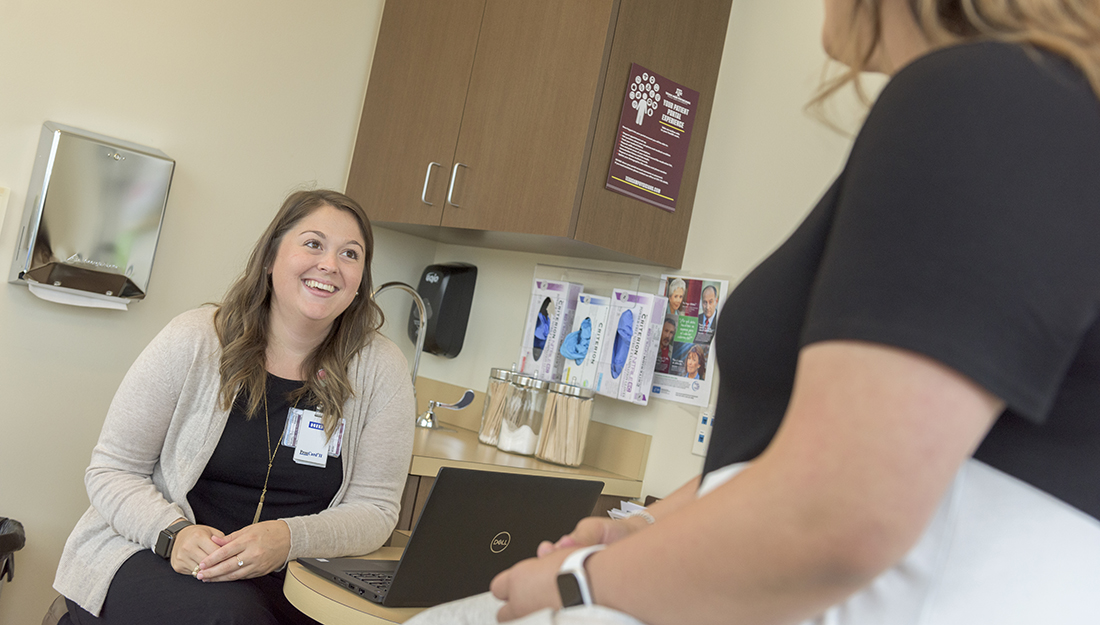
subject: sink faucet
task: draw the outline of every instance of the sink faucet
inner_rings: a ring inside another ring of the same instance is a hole
[[[416,427],[431,429],[438,429],[450,431],[456,431],[449,428],[444,427],[435,420],[434,410],[437,408],[445,408],[455,410],[460,410],[466,407],[475,399],[475,392],[467,388],[460,400],[452,404],[447,404],[434,400],[429,401],[428,410],[417,418]]]
[[[416,348],[411,376],[415,394],[415,386],[417,378],[417,374],[420,357],[423,347],[429,313],[423,300],[417,290],[411,286],[402,282],[392,281],[383,284],[374,291],[372,298],[377,299],[377,296],[387,290],[395,288],[405,291],[412,296],[419,312],[419,319],[417,335]]]

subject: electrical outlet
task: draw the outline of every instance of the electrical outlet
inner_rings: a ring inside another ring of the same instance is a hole
[[[708,409],[701,412],[693,440],[692,449],[692,453],[699,456],[705,456],[709,445],[710,438],[713,422],[712,412]]]

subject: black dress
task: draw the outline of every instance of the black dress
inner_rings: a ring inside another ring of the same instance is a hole
[[[230,582],[206,583],[174,571],[168,561],[144,549],[130,557],[115,574],[98,619],[69,600],[69,613],[58,625],[135,625],[153,623],[160,625],[247,625],[311,624],[316,623],[292,606],[282,593],[285,571],[277,571],[261,577]],[[267,472],[268,445],[279,446],[292,403],[287,397],[304,383],[269,375],[267,388],[268,430],[262,413],[251,419],[245,419],[244,401],[240,396],[230,413],[219,442],[199,480],[187,496],[198,523],[222,530],[227,535],[252,523]],[[342,459],[329,457],[324,469],[294,463],[292,447],[281,446],[275,455],[260,521],[312,514],[327,508],[342,483]],[[298,408],[315,408],[303,401]]]

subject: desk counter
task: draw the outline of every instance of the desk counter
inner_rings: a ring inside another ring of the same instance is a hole
[[[602,494],[630,499],[641,496],[641,479],[611,472],[589,464],[583,464],[578,467],[569,467],[541,461],[534,457],[514,454],[501,451],[495,447],[480,443],[476,431],[468,430],[449,423],[442,423],[444,427],[453,429],[430,430],[418,428],[415,435],[413,456],[409,473],[414,476],[435,477],[441,467],[449,467],[601,481],[605,483]]]
[[[584,464],[578,467],[570,467],[544,462],[532,457],[506,453],[478,441],[477,432],[485,394],[475,392],[476,400],[464,410],[455,412],[441,410],[436,415],[446,429],[417,429],[408,480],[402,502],[398,530],[410,530],[441,467],[449,467],[603,481],[604,487],[595,514],[602,514],[623,499],[639,498],[650,444],[650,436],[595,422],[590,423]],[[334,583],[314,574],[296,562],[291,562],[287,568],[284,592],[288,599],[305,614],[327,625],[360,625],[402,623],[419,612],[421,608],[386,608],[355,595]],[[447,400],[461,396],[463,388],[420,377],[416,383],[420,411],[426,410],[428,399]],[[393,546],[384,547],[369,557],[400,559],[402,532],[395,533]]]
[[[292,604],[308,616],[326,625],[389,625],[395,623],[402,623],[421,611],[423,608],[388,608],[369,601],[313,573],[297,562],[292,562],[288,564],[283,590],[285,595]],[[402,547],[384,547],[369,556],[376,559],[400,559]]]
[[[589,425],[583,465],[571,467],[541,461],[533,457],[503,452],[493,446],[480,444],[477,435],[485,394],[475,390],[475,399],[467,408],[457,411],[437,410],[436,417],[446,429],[417,428],[407,484],[403,495],[398,529],[407,530],[412,528],[440,467],[449,467],[602,481],[604,485],[600,500],[593,514],[601,515],[624,499],[636,499],[642,497],[642,482],[647,462],[651,436],[592,421]],[[416,384],[419,411],[426,411],[429,400],[451,400],[461,396],[465,388],[421,377]]]

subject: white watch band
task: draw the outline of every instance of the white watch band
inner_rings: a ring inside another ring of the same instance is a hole
[[[573,552],[565,559],[559,570],[559,574],[572,574],[577,580],[584,605],[594,605],[591,590],[587,574],[584,565],[586,560],[593,554],[606,548],[607,545],[598,544],[579,549]]]
[[[645,508],[634,510],[626,514],[624,518],[635,517],[640,517],[644,519],[649,525],[655,524],[656,520]]]

